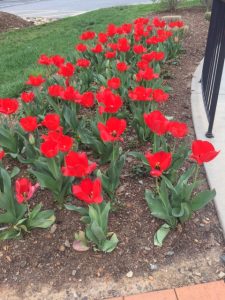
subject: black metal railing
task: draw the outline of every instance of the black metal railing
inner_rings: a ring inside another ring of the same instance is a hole
[[[213,137],[212,131],[216,110],[221,81],[223,70],[225,55],[225,0],[214,0],[212,7],[212,12],[209,29],[207,42],[204,61],[202,73],[202,81],[201,79],[203,99],[208,120],[209,124],[207,133],[206,134],[207,137]]]

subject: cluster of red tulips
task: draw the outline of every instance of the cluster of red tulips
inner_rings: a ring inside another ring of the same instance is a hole
[[[201,195],[195,200],[194,190],[198,184],[188,182],[194,171],[198,172],[198,168],[191,168],[182,176],[183,182],[177,181],[177,175],[186,158],[190,156],[188,148],[182,141],[188,133],[187,125],[163,114],[161,108],[165,102],[169,100],[169,87],[161,74],[161,69],[167,61],[177,56],[182,47],[181,42],[184,31],[184,23],[180,20],[167,22],[156,17],[152,20],[143,17],[137,19],[132,23],[119,25],[109,24],[104,32],[85,31],[80,36],[80,43],[75,46],[75,50],[68,61],[59,55],[49,56],[42,54],[38,60],[39,64],[46,66],[49,77],[31,75],[26,83],[28,89],[22,93],[19,99],[0,99],[0,145],[2,149],[0,159],[6,154],[30,166],[29,172],[37,178],[38,184],[32,186],[30,180],[22,177],[16,181],[16,198],[19,204],[29,200],[39,185],[50,190],[58,204],[62,206],[67,202],[67,197],[72,193],[74,197],[87,203],[89,208],[78,207],[70,203],[65,205],[68,209],[80,212],[86,224],[85,235],[76,235],[79,242],[86,243],[83,238],[94,244],[96,248],[106,252],[112,251],[118,242],[115,234],[109,236],[107,231],[108,215],[110,208],[110,202],[116,203],[116,191],[120,183],[120,175],[126,160],[122,144],[126,140],[125,129],[135,130],[139,142],[151,141],[152,148],[145,154],[134,152],[129,154],[141,159],[149,169],[150,175],[157,178],[156,191],[146,191],[146,199],[152,214],[166,221],[169,228],[175,227],[177,223],[187,220],[195,210],[200,208],[213,198],[214,192],[204,202]],[[210,143],[205,141],[193,141],[191,157],[198,165],[211,160],[218,154]],[[107,167],[102,171],[95,162],[90,162],[84,149],[92,150],[92,156],[97,158]],[[160,230],[156,234],[160,245]],[[103,201],[103,194],[111,202]],[[22,215],[18,215],[14,222],[18,222]]]

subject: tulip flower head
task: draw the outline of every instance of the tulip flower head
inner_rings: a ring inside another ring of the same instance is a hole
[[[172,154],[168,152],[160,151],[153,154],[149,153],[149,152],[145,154],[146,159],[147,159],[149,164],[151,168],[150,175],[154,177],[158,177],[162,175],[163,172],[167,170],[170,166],[172,162]]]
[[[89,178],[85,178],[87,179],[82,180],[80,184],[78,185],[73,185],[72,187],[72,191],[73,195],[79,199],[79,200],[83,201],[88,204],[99,204],[103,201],[102,192],[102,187],[101,180],[98,178],[93,181]]]
[[[39,183],[36,183],[34,186],[29,179],[25,178],[19,178],[21,179],[17,179],[15,184],[16,198],[18,203],[20,204],[24,202],[24,201],[28,201],[33,196],[34,192],[38,189],[39,185]]]
[[[212,160],[218,155],[220,151],[216,151],[214,147],[210,142],[206,141],[199,140],[195,140],[192,144],[192,151],[191,158],[193,159],[200,165],[206,162],[208,162]]]
[[[121,137],[126,128],[126,120],[122,119],[119,119],[115,117],[110,117],[106,122],[106,124],[100,123],[99,121],[98,125],[98,129],[100,134],[101,139],[105,142],[123,141],[123,140]]]

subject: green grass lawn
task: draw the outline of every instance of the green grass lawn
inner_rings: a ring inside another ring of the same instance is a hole
[[[37,59],[40,54],[44,53],[48,55],[59,54],[66,56],[73,51],[73,47],[78,41],[79,36],[81,32],[86,30],[103,31],[108,23],[121,24],[125,22],[129,22],[138,17],[147,15],[151,12],[164,10],[166,8],[161,4],[150,4],[148,5],[140,5],[102,9],[77,16],[68,18],[39,26],[4,33],[0,34],[0,98],[18,96],[21,91],[25,88],[24,82],[30,74],[34,74],[44,73],[44,69],[36,63]],[[200,4],[198,0],[186,2],[182,5],[186,7]]]

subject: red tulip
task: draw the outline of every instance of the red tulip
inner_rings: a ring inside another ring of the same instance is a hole
[[[165,41],[170,37],[173,35],[172,31],[162,30],[164,29],[159,29],[158,31],[157,29],[158,39],[161,41],[159,42],[163,42]]]
[[[90,91],[89,91],[85,92],[85,93],[81,95],[80,100],[81,101],[77,103],[80,103],[82,106],[87,107],[92,107],[94,104],[94,93]]]
[[[140,23],[136,23],[134,27],[134,31],[135,41],[137,42],[141,40],[141,37],[145,35],[145,28],[144,24]]]
[[[121,27],[122,33],[129,34],[131,32],[132,28],[133,25],[129,23],[124,23],[126,24],[122,24]]]
[[[79,199],[79,200],[83,201],[88,204],[99,204],[103,201],[102,192],[102,187],[101,180],[98,178],[93,181],[89,178],[82,180],[79,185],[73,185],[72,187],[72,191],[73,195]]]
[[[41,152],[47,157],[52,155],[52,157],[56,156],[60,150],[62,152],[67,152],[72,148],[73,142],[73,138],[69,137],[70,136],[65,135],[60,131],[51,131],[46,135],[42,135],[43,140],[44,138],[45,143],[40,144],[42,145]],[[48,151],[47,147],[49,147],[50,151]],[[44,144],[47,142],[49,142],[49,144]],[[43,149],[44,146],[44,152],[42,151]],[[58,129],[61,129],[59,126]]]
[[[160,151],[153,154],[149,153],[149,152],[145,154],[146,159],[147,159],[149,164],[151,168],[150,175],[154,177],[158,177],[162,175],[162,173],[170,167],[172,160],[172,154],[168,152]]]
[[[26,103],[29,103],[33,101],[35,97],[35,94],[32,92],[23,92],[21,95],[21,100]]]
[[[158,103],[162,103],[167,101],[169,97],[169,94],[165,92],[161,89],[154,89],[153,92],[153,100],[157,102]]]
[[[43,155],[48,158],[52,158],[56,156],[59,152],[59,150],[57,142],[56,142],[52,140],[48,140],[44,142],[40,145],[40,150],[42,154]]]
[[[163,39],[158,37],[159,36],[153,36],[147,39],[145,40],[147,41],[145,41],[147,45],[156,45],[161,42],[163,42]]]
[[[151,101],[152,99],[152,88],[146,88],[142,86],[136,86],[135,89],[128,92],[129,97],[134,101]]]
[[[163,60],[165,57],[165,53],[163,52],[155,51],[154,54],[154,60],[159,61]]]
[[[103,50],[103,48],[101,44],[97,44],[95,47],[91,48],[91,51],[94,53],[101,53]]]
[[[42,76],[42,75],[35,76],[31,75],[30,75],[28,81],[27,80],[26,84],[31,85],[37,87],[39,86],[46,81]]]
[[[128,52],[130,50],[130,46],[129,41],[125,38],[121,38],[119,39],[118,39],[117,43],[117,47],[118,51],[123,52]]]
[[[32,116],[26,116],[28,117],[21,118],[19,122],[20,122],[20,124],[24,131],[28,132],[32,132],[37,129],[38,125],[37,120],[37,118]]]
[[[88,68],[91,64],[90,60],[82,58],[78,59],[77,60],[76,65],[82,68]]]
[[[107,29],[107,35],[110,37],[112,37],[117,34],[117,28],[115,24],[111,23],[112,24],[108,24]]]
[[[105,57],[108,59],[112,59],[116,57],[116,51],[110,51],[105,53]]]
[[[5,154],[4,150],[0,150],[0,160],[2,160],[5,155]]]
[[[64,58],[59,55],[55,55],[51,57],[52,61],[52,62],[55,66],[59,68],[60,66],[64,64],[65,60]]]
[[[143,17],[139,17],[141,18],[138,18],[134,20],[134,24],[140,24],[138,23],[143,24],[148,24],[149,22],[149,18]]]
[[[161,20],[157,17],[156,16],[153,20],[153,25],[156,27],[164,28],[166,26],[166,22],[163,20]]]
[[[195,140],[192,144],[192,151],[191,158],[193,159],[200,165],[206,162],[208,162],[212,160],[217,156],[220,151],[216,151],[214,147],[210,142],[206,141],[199,140]]]
[[[147,47],[146,49],[142,44],[137,44],[133,46],[133,50],[135,54],[141,54],[147,51]]]
[[[80,98],[80,93],[76,90],[75,90],[73,86],[68,86],[66,89],[61,92],[61,98],[66,101],[78,102],[79,104]]]
[[[80,35],[80,39],[83,40],[91,40],[95,38],[96,34],[96,33],[91,31],[88,31],[84,32]]]
[[[158,61],[163,60],[165,56],[164,52],[156,51],[152,51],[149,53],[143,54],[141,58],[143,60],[145,60],[149,62],[154,61],[152,60]]]
[[[57,114],[47,114],[42,122],[42,125],[49,129],[49,130],[53,130],[53,131],[58,129],[60,126],[60,116]]]
[[[188,131],[188,128],[186,123],[177,122],[173,121],[170,121],[168,125],[168,132],[170,132],[171,133],[173,137],[178,138],[183,138],[187,135]]]
[[[73,138],[69,136],[62,134],[60,134],[58,140],[58,146],[60,151],[63,152],[67,152],[71,150],[73,143]]]
[[[112,89],[118,89],[120,87],[121,83],[121,82],[120,78],[114,77],[113,77],[107,81],[107,86]]]
[[[118,71],[121,72],[125,72],[129,67],[125,62],[118,62],[116,66]]]
[[[176,27],[180,28],[184,26],[184,22],[180,20],[176,20],[178,21],[171,22],[167,25],[170,25],[168,26],[172,28]]]
[[[64,176],[69,176],[80,177],[78,178],[84,177],[92,173],[96,168],[96,163],[89,163],[88,160],[87,156],[85,152],[78,152],[70,151],[65,157],[65,165],[66,166],[62,167],[62,172]]]
[[[60,97],[62,92],[64,91],[64,88],[61,86],[57,84],[55,84],[48,87],[48,92],[51,97]]]
[[[99,129],[101,139],[105,142],[123,141],[123,140],[120,136],[122,135],[126,128],[126,120],[122,119],[119,119],[115,117],[110,117],[106,122],[106,124],[100,123],[99,121],[98,126],[98,131]]]
[[[168,126],[169,122],[166,118],[161,112],[156,110],[148,114],[144,114],[144,120],[147,125],[151,130],[153,132],[159,135],[161,135],[165,134],[168,130]]]
[[[74,72],[75,72],[75,68],[73,64],[69,62],[65,64],[60,66],[58,73],[60,75],[65,77],[69,77],[73,76]]]
[[[117,33],[120,34],[127,34],[131,33],[132,29],[132,27],[133,25],[129,23],[126,23],[122,24],[119,28],[118,26]]]
[[[52,64],[52,60],[51,57],[49,57],[44,54],[42,54],[38,60],[38,63],[44,65],[48,66],[48,65]]]
[[[137,74],[136,75],[136,81],[138,82],[142,80],[150,81],[151,80],[155,79],[159,77],[159,74],[154,73],[154,70],[151,68],[147,67],[147,68],[143,70],[139,70]]]
[[[3,98],[5,99],[0,99],[0,113],[2,113],[8,115],[12,114],[16,112],[19,106],[19,104],[17,100],[15,99],[7,98]]]
[[[98,33],[98,41],[103,44],[104,44],[108,41],[108,37],[107,34],[106,34],[102,32]]]
[[[87,51],[87,46],[85,44],[79,43],[81,44],[77,44],[75,47],[76,50],[80,52],[84,52]]]
[[[24,202],[24,201],[28,201],[33,196],[34,192],[38,189],[39,185],[38,183],[34,185],[33,186],[29,179],[25,178],[19,178],[21,179],[17,179],[15,183],[15,187],[17,202],[20,204]]]
[[[99,112],[100,114],[105,113],[117,113],[123,104],[121,97],[118,95],[113,94],[111,90],[107,89],[103,90],[103,91],[96,94],[97,101],[100,103]]]
[[[121,26],[120,25],[117,29],[117,33],[118,35],[122,35],[123,34],[123,30]]]
[[[114,51],[117,51],[118,49],[118,44],[116,43],[109,43],[108,42],[107,47]]]
[[[137,62],[137,67],[142,70],[144,70],[148,68],[149,66],[149,62],[145,60],[142,60]]]

